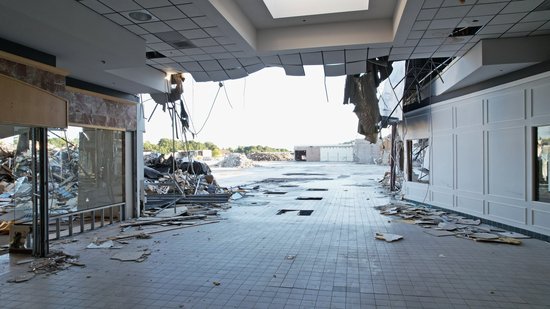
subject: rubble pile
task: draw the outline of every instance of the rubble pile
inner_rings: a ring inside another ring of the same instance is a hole
[[[190,163],[188,157],[176,158],[174,163],[174,157],[170,155],[169,158],[165,155],[157,153],[153,153],[144,155],[144,165],[161,173],[172,173],[174,165],[176,170],[186,171],[191,174],[201,174],[205,175],[211,173],[211,171],[207,164],[195,160]]]
[[[86,267],[83,263],[79,262],[79,257],[65,253],[61,251],[51,253],[47,258],[31,259],[19,261],[17,264],[24,264],[29,263],[29,271],[15,276],[7,281],[11,283],[21,283],[32,279],[37,275],[46,275],[55,274],[72,266]]]
[[[401,222],[419,225],[424,228],[426,233],[436,237],[449,236],[454,236],[481,242],[493,242],[517,245],[521,244],[520,238],[530,238],[522,234],[511,232],[485,224],[481,224],[481,220],[477,219],[469,219],[460,215],[411,203],[395,201],[387,205],[379,206],[375,207],[381,214],[400,218],[397,222]]]
[[[225,158],[217,164],[220,167],[229,167],[244,168],[248,168],[254,166],[254,165],[253,161],[249,159],[246,155],[238,153],[232,153],[228,155]]]
[[[256,153],[251,153],[247,155],[247,158],[252,160],[255,161],[289,161],[293,160],[293,156],[289,153],[288,152],[282,153],[272,153],[258,152]]]

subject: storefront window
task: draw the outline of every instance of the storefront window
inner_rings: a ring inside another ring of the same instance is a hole
[[[535,160],[535,190],[534,194],[535,196],[534,201],[550,202],[550,190],[548,178],[550,168],[548,163],[550,156],[550,126],[543,126],[534,128],[534,132],[536,143]]]
[[[62,214],[120,203],[124,202],[124,132],[118,131],[90,128],[81,128],[71,127],[67,130],[50,130],[49,134],[50,172],[50,215]]]
[[[407,140],[407,146],[408,176],[407,174],[408,181],[414,182],[425,183],[429,183],[429,139],[423,139]]]

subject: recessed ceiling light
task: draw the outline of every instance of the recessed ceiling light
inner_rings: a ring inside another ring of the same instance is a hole
[[[316,15],[348,12],[368,10],[369,4],[369,0],[302,0],[298,1],[294,0],[263,0],[266,6],[274,19],[281,18]]]
[[[137,21],[143,22],[145,21],[149,21],[153,19],[152,15],[145,11],[132,11],[134,12],[129,12],[128,15],[131,18]]]

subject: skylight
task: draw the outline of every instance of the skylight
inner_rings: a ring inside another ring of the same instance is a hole
[[[263,0],[274,19],[292,17],[307,16],[323,14],[327,14],[348,12],[366,10],[368,10],[369,0],[298,0],[300,1],[292,0]]]

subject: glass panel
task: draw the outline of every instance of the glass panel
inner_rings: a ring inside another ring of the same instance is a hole
[[[50,158],[50,181],[54,184],[50,187],[51,193],[50,206],[50,214],[61,214],[124,202],[124,132],[100,129],[69,127],[67,131],[59,130],[50,130],[49,140]]]
[[[543,126],[535,128],[535,132],[537,143],[535,166],[535,173],[536,177],[535,182],[535,200],[546,202],[550,202],[550,188],[548,182],[549,168],[550,168],[548,163],[550,156],[550,126]]]
[[[425,138],[425,139],[408,140],[408,149],[409,153],[408,155],[409,175],[408,180],[414,182],[425,183],[429,183],[429,139]]]

